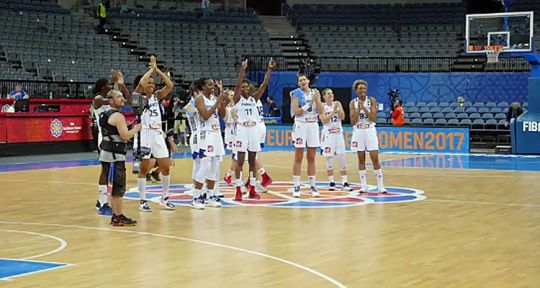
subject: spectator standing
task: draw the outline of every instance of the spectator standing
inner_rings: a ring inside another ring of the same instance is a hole
[[[508,124],[511,123],[512,119],[514,119],[514,120],[520,116],[524,112],[519,103],[514,101],[508,109],[507,113],[506,114],[506,118],[505,127],[508,127]]]

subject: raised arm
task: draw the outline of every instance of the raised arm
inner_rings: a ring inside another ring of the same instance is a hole
[[[270,58],[263,82],[262,83],[254,95],[255,100],[259,100],[262,95],[266,89],[269,83],[272,70],[274,69],[276,64],[274,59],[272,58]]]
[[[153,56],[151,56],[151,66],[156,73],[158,74],[165,84],[165,87],[155,92],[159,101],[165,98],[173,88],[174,84],[166,74],[160,70],[157,66],[156,58]]]
[[[358,118],[360,111],[361,110],[357,108],[355,104],[355,100],[354,99],[350,101],[349,107],[351,124],[353,125],[357,123],[358,122]]]
[[[125,84],[124,78],[122,73],[120,70],[112,69],[111,72],[111,77],[114,84],[114,89],[121,91],[125,98],[128,105],[132,105],[132,95],[131,93]]]
[[[371,105],[370,110],[366,112],[368,116],[368,119],[373,122],[376,122],[377,118],[377,102],[375,98],[373,97],[370,98]]]
[[[243,80],[244,75],[248,64],[248,60],[246,58],[241,64],[241,65],[235,88],[233,98],[234,103],[237,104],[240,99],[240,92]]]
[[[321,95],[318,89],[314,89],[314,100],[317,110],[320,115],[321,111],[324,113],[324,107],[321,99]]]
[[[334,101],[337,114],[338,114],[339,119],[344,120],[345,118],[345,112],[341,103],[342,102],[337,101]]]
[[[218,108],[220,104],[220,101],[216,101],[214,105],[209,109],[207,110],[205,105],[203,96],[198,96],[195,101],[197,110],[201,118],[205,121],[209,119],[212,115],[214,113],[215,113]]]
[[[318,110],[319,112],[319,117],[322,123],[325,124],[330,122],[332,118],[335,114],[335,109],[332,109],[332,111],[328,113],[325,112],[323,108],[322,110]]]
[[[290,93],[292,108],[295,116],[299,116],[303,115],[304,111],[302,108],[303,107],[299,107],[299,103],[298,98],[291,93]]]

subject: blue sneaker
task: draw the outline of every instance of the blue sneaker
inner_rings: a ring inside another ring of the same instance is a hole
[[[112,208],[106,203],[98,209],[98,215],[102,215],[111,216],[113,213]]]

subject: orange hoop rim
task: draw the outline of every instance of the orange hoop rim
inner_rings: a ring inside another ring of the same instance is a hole
[[[502,45],[488,45],[484,46],[484,49],[489,51],[500,52],[504,49],[504,46]]]

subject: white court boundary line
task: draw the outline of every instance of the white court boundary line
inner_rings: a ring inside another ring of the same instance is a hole
[[[56,253],[66,248],[67,246],[67,242],[63,239],[52,235],[34,232],[21,230],[0,229],[0,231],[12,233],[19,233],[37,236],[39,236],[52,239],[58,241],[61,245],[57,248],[48,252],[32,256],[25,257],[19,259],[26,260],[33,259],[42,257]]]
[[[254,255],[280,262],[297,268],[304,271],[315,275],[329,282],[337,287],[343,288],[348,287],[337,280],[313,269],[297,263],[281,258],[255,251],[223,244],[201,240],[177,236],[162,234],[129,230],[122,230],[100,227],[94,227],[86,226],[49,223],[16,222],[4,221],[0,221],[0,224],[25,225],[28,226],[56,227],[103,231],[121,233],[132,234],[177,240],[200,244],[222,248]]]

